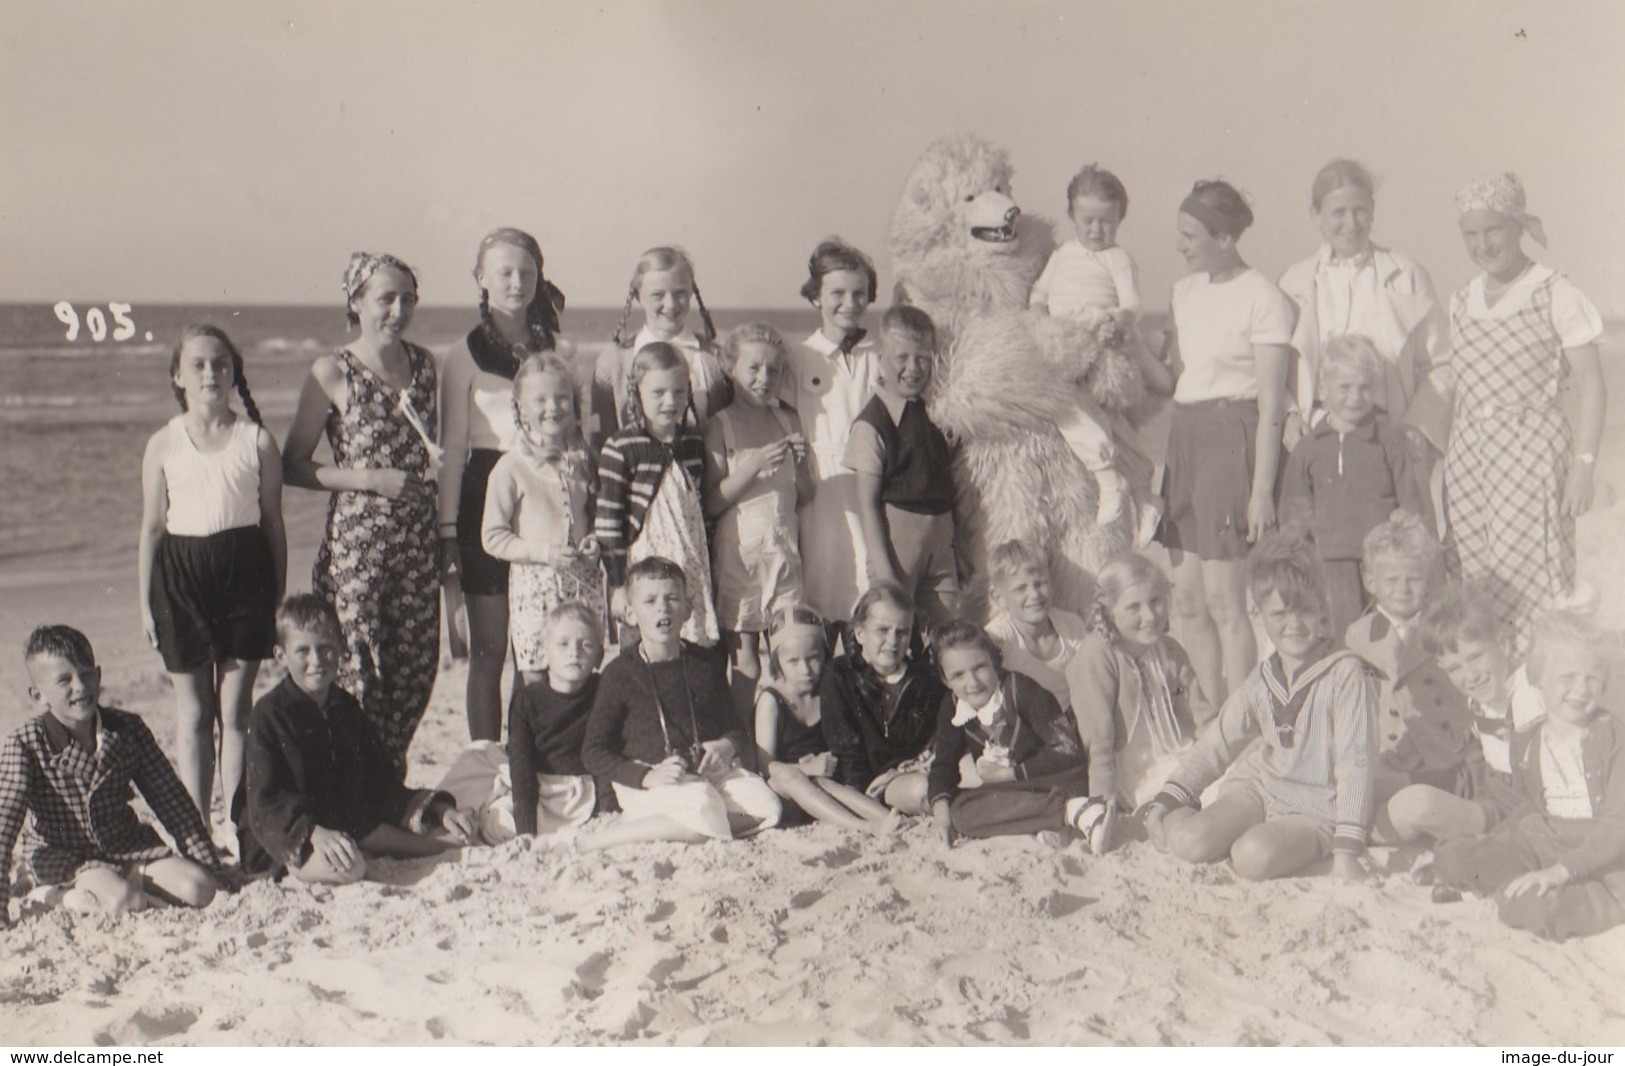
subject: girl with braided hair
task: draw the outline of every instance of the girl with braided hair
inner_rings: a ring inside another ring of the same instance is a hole
[[[697,427],[702,428],[709,417],[730,402],[733,393],[716,351],[716,330],[697,284],[693,261],[681,247],[662,246],[649,249],[640,257],[630,280],[622,316],[609,345],[598,358],[592,380],[589,423],[585,428],[595,456],[609,436],[625,425],[620,416],[628,404],[627,371],[634,356],[651,342],[665,342],[680,351],[687,365],[691,388],[690,399]],[[644,325],[630,336],[627,329],[634,304],[643,312]],[[691,304],[698,311],[703,332],[696,334],[687,324]]]
[[[472,273],[480,290],[480,324],[442,355],[440,370],[440,442],[446,457],[439,481],[438,518],[444,579],[456,578],[467,604],[470,658],[466,694],[467,719],[471,740],[498,740],[501,728],[500,680],[509,643],[509,563],[488,553],[481,544],[488,483],[499,458],[519,447],[519,431],[514,418],[513,387],[520,366],[533,355],[558,351],[568,359],[568,343],[559,338],[563,293],[544,276],[542,250],[533,235],[514,228],[498,228],[481,241]]]
[[[270,657],[275,643],[274,614],[285,584],[286,540],[281,509],[282,461],[275,440],[263,424],[246,379],[242,355],[224,331],[210,325],[188,325],[173,352],[169,374],[181,411],[149,439],[143,462],[143,514],[137,555],[143,629],[171,675],[177,703],[177,754],[181,781],[207,822],[217,760],[223,796],[228,804],[242,778],[247,719],[259,660]],[[230,408],[232,390],[239,396],[247,417]]]

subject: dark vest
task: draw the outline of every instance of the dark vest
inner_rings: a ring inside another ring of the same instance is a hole
[[[900,423],[894,423],[883,399],[876,394],[857,416],[857,421],[868,424],[878,433],[883,444],[885,461],[882,477],[881,499],[886,504],[907,512],[924,515],[937,515],[951,512],[954,500],[950,450],[944,434],[929,420],[923,401],[913,400],[905,405]]]

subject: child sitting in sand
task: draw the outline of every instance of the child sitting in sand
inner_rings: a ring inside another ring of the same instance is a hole
[[[534,677],[527,673],[515,687],[510,703],[506,751],[494,741],[475,741],[458,756],[438,787],[478,810],[481,840],[498,845],[519,836],[534,836],[584,824],[595,813],[597,790],[593,778],[586,773],[581,754],[588,717],[595,702],[604,647],[601,604],[569,599],[552,607],[537,642],[541,668]]]
[[[1027,675],[1045,687],[1065,710],[1072,706],[1066,670],[1088,635],[1088,623],[1077,614],[1052,606],[1051,560],[1044,547],[1019,539],[997,545],[987,554],[991,601],[995,610],[985,629],[999,648],[1005,668]]]
[[[284,679],[254,704],[248,741],[245,784],[233,805],[245,873],[289,873],[307,883],[350,884],[366,875],[366,856],[417,857],[434,855],[477,840],[476,815],[445,792],[406,788],[384,752],[380,739],[353,696],[334,683],[344,647],[338,617],[329,601],[311,592],[289,596],[277,610],[275,659],[288,671]]]
[[[101,674],[88,639],[78,629],[48,624],[32,631],[23,649],[31,697],[40,713],[10,734],[0,755],[0,890],[9,896],[12,849],[27,819],[22,855],[24,873],[52,899],[79,913],[115,914],[142,909],[149,896],[173,904],[205,908],[212,900],[223,871],[203,819],[145,723],[134,714],[98,705]],[[183,853],[176,856],[130,806],[132,783]],[[0,927],[10,923],[6,907],[0,901]]]
[[[897,815],[880,802],[832,778],[836,762],[829,750],[821,722],[820,687],[828,657],[824,622],[811,608],[793,607],[777,615],[772,629],[769,678],[761,684],[755,706],[755,730],[758,760],[772,789],[786,802],[785,825],[798,813],[847,828],[884,835],[896,829]]]
[[[1454,585],[1431,599],[1421,616],[1421,644],[1467,703],[1474,740],[1452,789],[1430,784],[1407,785],[1390,799],[1385,810],[1398,841],[1411,841],[1425,836],[1440,841],[1483,834],[1526,806],[1512,776],[1511,742],[1545,714],[1539,694],[1530,683],[1525,667],[1511,668],[1512,628],[1497,615],[1493,601],[1483,589]]]
[[[1283,516],[1308,522],[1327,575],[1332,633],[1344,633],[1370,602],[1369,582],[1362,583],[1361,561],[1365,536],[1399,507],[1423,517],[1431,513],[1426,470],[1412,460],[1403,429],[1392,423],[1375,407],[1375,394],[1383,379],[1383,361],[1372,342],[1362,335],[1333,337],[1324,347],[1317,391],[1327,415],[1296,444],[1287,461],[1281,507]]]
[[[1107,803],[1107,817],[1091,835],[1090,846],[1098,854],[1110,848],[1119,811],[1135,811],[1152,798],[1215,712],[1203,696],[1184,648],[1168,634],[1170,591],[1168,579],[1154,563],[1138,553],[1126,553],[1105,564],[1097,576],[1098,628],[1087,638],[1067,669],[1073,709],[1089,754],[1089,778],[1092,794]]]
[[[858,599],[846,641],[851,650],[829,663],[820,687],[823,732],[835,761],[835,780],[885,803],[890,808],[910,814],[929,814],[927,773],[932,762],[932,741],[943,686],[933,670],[909,654],[914,624],[914,602],[902,588],[888,583],[875,583]]]
[[[1083,747],[1072,719],[1046,689],[1024,674],[1003,669],[996,644],[983,630],[968,622],[951,622],[936,630],[932,643],[947,694],[943,697],[936,725],[928,793],[933,819],[944,844],[951,846],[956,835],[976,838],[1058,832],[1068,826],[1084,834],[1104,812],[1104,804],[1090,804]],[[969,754],[980,782],[962,790],[961,759]]]
[[[1237,873],[1251,881],[1294,875],[1331,854],[1333,875],[1357,880],[1365,875],[1361,862],[1372,814],[1375,686],[1367,668],[1352,653],[1337,648],[1325,630],[1326,595],[1319,562],[1307,540],[1290,532],[1267,535],[1253,550],[1248,561],[1248,588],[1275,652],[1249,674],[1147,808],[1144,819],[1151,841],[1187,862],[1208,863],[1230,858]],[[1233,762],[1239,763],[1221,785],[1217,799],[1196,809],[1193,805]]]
[[[1380,810],[1402,786],[1419,783],[1452,792],[1472,744],[1472,723],[1465,699],[1451,684],[1421,640],[1421,611],[1424,601],[1438,589],[1443,570],[1443,549],[1418,516],[1396,510],[1388,520],[1372,528],[1365,536],[1361,571],[1374,605],[1348,628],[1345,645],[1379,673],[1377,724],[1380,757],[1376,767],[1376,798]],[[1378,817],[1379,836],[1392,838],[1386,817]]]
[[[1502,922],[1553,940],[1594,934],[1625,922],[1625,728],[1599,704],[1609,676],[1610,642],[1583,618],[1559,612],[1537,622],[1528,664],[1545,706],[1545,719],[1512,740],[1513,775],[1530,811],[1501,822],[1487,837],[1447,842],[1439,847],[1433,873],[1440,885],[1494,897]]]
[[[670,560],[652,555],[627,568],[625,589],[638,634],[637,646],[616,657],[603,672],[584,738],[582,756],[587,770],[600,780],[609,780],[624,815],[621,821],[576,841],[581,850],[598,850],[634,842],[660,840],[690,842],[748,836],[778,824],[782,804],[767,783],[739,765],[748,740],[731,713],[723,655],[689,643],[680,636],[690,611],[689,591],[682,568]]]

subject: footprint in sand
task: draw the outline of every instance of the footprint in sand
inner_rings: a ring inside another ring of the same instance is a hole
[[[612,955],[608,952],[595,952],[575,968],[576,985],[584,999],[594,999],[601,995],[605,986],[607,973],[612,961]]]
[[[656,923],[664,921],[670,918],[675,914],[677,907],[674,902],[667,900],[659,903],[643,920],[647,923]]]
[[[94,1034],[93,1041],[98,1046],[111,1046],[146,1045],[158,1040],[186,1033],[198,1021],[199,1013],[191,1008],[176,1006],[151,1006],[138,1009],[128,1017]]]
[[[1064,918],[1097,902],[1098,898],[1055,891],[1047,896],[1042,906],[1051,918],[1058,919]]]
[[[801,910],[811,906],[823,898],[825,894],[822,890],[810,889],[794,894],[788,903],[791,909]]]
[[[853,845],[843,845],[830,850],[810,859],[803,860],[803,865],[814,866],[821,866],[832,869],[839,869],[850,865],[858,860],[863,854],[861,849]]]

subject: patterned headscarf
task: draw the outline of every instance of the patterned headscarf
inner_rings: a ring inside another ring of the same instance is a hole
[[[1477,210],[1492,211],[1517,220],[1535,241],[1543,247],[1547,246],[1546,234],[1540,219],[1527,212],[1525,190],[1518,176],[1511,172],[1502,172],[1477,179],[1460,189],[1455,195],[1458,217]]]
[[[418,286],[418,280],[414,271],[405,263],[392,255],[358,252],[352,254],[344,273],[343,286],[347,306],[356,298],[372,275],[379,269],[386,266],[400,270],[411,278],[415,291]]]

